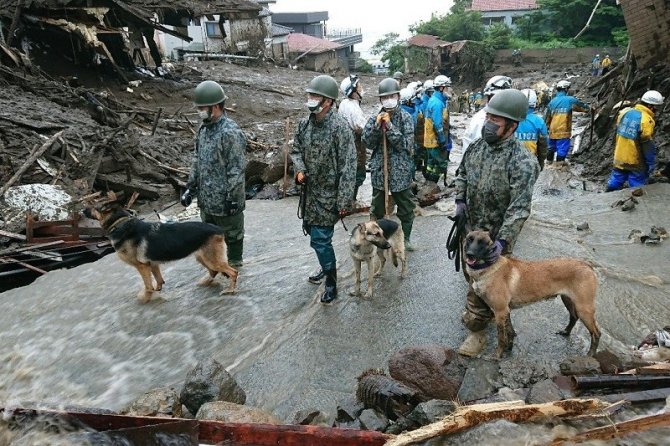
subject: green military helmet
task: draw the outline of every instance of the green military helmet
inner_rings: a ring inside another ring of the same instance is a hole
[[[402,72],[398,71],[393,74],[393,79],[397,80],[399,81],[404,79],[404,74]]]
[[[221,85],[215,81],[207,80],[197,85],[194,95],[194,104],[199,107],[216,105],[224,102],[227,98]]]
[[[486,113],[506,118],[518,122],[523,121],[526,117],[529,105],[527,97],[520,91],[516,89],[499,90],[490,100],[484,110]]]
[[[380,97],[389,95],[399,93],[401,89],[398,81],[392,78],[386,78],[379,83],[378,90],[378,96]]]
[[[338,91],[339,87],[335,79],[330,76],[326,75],[320,75],[313,78],[309,83],[306,92],[326,97],[331,99],[336,100],[338,96]]]

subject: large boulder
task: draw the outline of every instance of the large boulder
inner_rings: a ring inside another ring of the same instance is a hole
[[[188,373],[180,397],[181,402],[188,408],[191,413],[197,414],[200,407],[205,403],[212,401],[226,401],[239,404],[244,404],[246,400],[246,395],[244,391],[222,365],[213,359],[211,359],[198,363],[195,368]]]
[[[170,387],[164,388],[158,388],[150,390],[142,395],[123,409],[121,413],[125,415],[136,416],[169,417],[181,418],[182,414],[180,400],[176,390]]]
[[[266,183],[273,183],[283,178],[284,174],[284,157],[283,152],[276,152],[267,158],[267,165],[260,178]],[[289,177],[289,181],[290,181],[292,162],[290,156],[288,159],[288,166],[287,170]]]
[[[10,187],[0,201],[0,220],[4,220],[4,225],[0,225],[0,229],[12,232],[20,232],[25,229],[26,213],[31,212],[36,220],[45,221],[69,220],[71,212],[68,206],[73,198],[59,186],[44,184],[28,184]]]
[[[434,399],[455,399],[465,372],[465,367],[457,353],[450,349],[439,345],[418,345],[404,348],[393,355],[389,360],[388,364],[391,377],[412,388],[417,389],[425,400]]]
[[[551,380],[547,379],[539,382],[531,387],[526,399],[527,404],[539,404],[562,400],[563,398],[563,394],[558,386]]]
[[[196,420],[212,420],[230,423],[244,423],[267,424],[281,424],[281,421],[271,413],[255,407],[245,406],[229,402],[221,401],[213,401],[202,405],[196,416]]]
[[[567,376],[576,375],[593,375],[600,374],[601,372],[600,364],[598,360],[589,356],[574,356],[568,358],[561,363],[559,367],[562,374]]]

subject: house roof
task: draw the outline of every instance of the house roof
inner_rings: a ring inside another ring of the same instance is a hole
[[[406,42],[410,46],[415,46],[429,48],[435,48],[449,44],[449,42],[444,41],[435,36],[431,35],[422,34],[418,34],[412,37]]]
[[[318,38],[300,33],[292,33],[288,35],[288,40],[289,52],[302,53],[308,53],[317,54],[334,50],[340,48],[340,45],[327,40]]]
[[[471,9],[475,11],[485,12],[496,11],[525,10],[529,10],[538,9],[539,7],[536,0],[472,0],[472,4]]]
[[[280,36],[288,35],[293,32],[292,28],[274,23],[272,25],[272,33],[273,37]]]

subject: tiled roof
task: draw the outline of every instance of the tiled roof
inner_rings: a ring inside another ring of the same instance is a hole
[[[288,40],[289,52],[301,53],[306,52],[316,54],[321,53],[339,48],[340,45],[327,40],[300,33],[292,33],[288,35]]]
[[[292,32],[293,32],[293,28],[273,23],[272,26],[272,33],[273,37],[288,35]]]
[[[525,10],[539,9],[539,7],[536,0],[472,0],[472,4],[471,9],[475,11],[485,12],[494,11]]]
[[[409,39],[406,43],[410,46],[414,46],[430,48],[435,48],[444,45],[448,44],[448,42],[440,40],[438,37],[430,35],[422,34],[417,34]]]

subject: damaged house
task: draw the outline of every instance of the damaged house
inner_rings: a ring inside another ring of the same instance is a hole
[[[156,32],[187,42],[194,41],[186,32],[189,23],[198,18],[204,17],[210,20],[222,35],[228,37],[227,43],[235,47],[236,52],[250,51],[256,48],[264,48],[264,37],[267,31],[254,33],[248,31],[248,22],[239,26],[230,24],[240,19],[259,23],[257,29],[264,29],[260,15],[261,7],[256,3],[245,0],[218,0],[213,2],[181,0],[11,0],[0,0],[0,54],[16,65],[27,63],[18,52],[14,51],[10,47],[17,48],[37,65],[55,68],[53,61],[55,55],[74,65],[100,68],[115,72],[122,80],[127,80],[125,72],[134,70],[137,65],[162,67],[161,38]],[[247,43],[239,45],[237,40]]]

